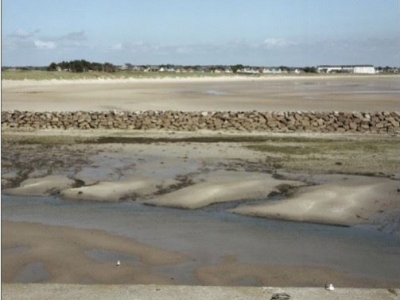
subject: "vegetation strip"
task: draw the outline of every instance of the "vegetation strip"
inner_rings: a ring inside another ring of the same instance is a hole
[[[136,137],[116,136],[85,137],[77,136],[61,136],[47,135],[43,136],[39,135],[35,136],[31,135],[16,135],[12,133],[3,133],[2,141],[5,143],[11,143],[23,145],[46,144],[60,145],[81,144],[146,144],[169,143],[246,143],[249,149],[266,152],[271,151],[275,152],[292,147],[303,148],[311,147],[320,149],[319,152],[326,151],[321,145],[325,145],[331,149],[336,151],[343,150],[359,150],[357,145],[362,146],[365,151],[375,151],[381,148],[395,148],[400,146],[399,139],[390,137],[379,139],[379,142],[375,139],[351,139],[348,137],[326,138],[320,137],[304,137],[282,136],[246,136],[242,135],[228,136],[199,136],[177,137],[150,137],[140,136]]]

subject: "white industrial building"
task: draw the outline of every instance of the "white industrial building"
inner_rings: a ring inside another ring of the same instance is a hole
[[[354,73],[363,74],[375,74],[376,72],[375,68],[371,65],[367,65],[365,66],[355,66],[354,69]]]
[[[320,65],[322,66],[317,66],[317,69],[318,73],[346,73],[365,74],[375,74],[376,72],[374,66],[370,65]]]

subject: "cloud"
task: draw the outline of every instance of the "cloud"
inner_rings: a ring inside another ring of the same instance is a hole
[[[162,55],[169,54],[174,54],[183,55],[195,53],[195,54],[210,53],[222,52],[228,49],[242,46],[244,45],[238,45],[234,46],[226,44],[203,43],[185,44],[154,44],[141,41],[133,41],[131,42],[123,42],[117,43],[111,46],[111,49],[117,51],[124,51],[133,53],[156,54]]]
[[[123,48],[123,47],[122,43],[119,43],[112,46],[113,51],[114,50],[122,50]]]
[[[54,42],[50,41],[47,42],[39,40],[34,40],[34,45],[39,49],[48,50],[53,49],[57,46],[56,45]]]
[[[109,49],[123,53],[127,55],[131,53],[149,56],[151,55],[156,56],[162,56],[169,55],[176,58],[183,57],[187,57],[195,55],[201,57],[214,55],[215,56],[236,53],[240,53],[244,55],[251,54],[252,51],[259,51],[261,44],[260,42],[250,42],[243,39],[238,39],[222,43],[215,43],[207,42],[203,43],[181,44],[156,44],[140,41],[118,42],[109,46]]]
[[[6,36],[14,39],[18,39],[22,40],[24,39],[28,39],[32,37],[36,34],[39,33],[39,30],[36,30],[32,32],[28,32],[22,29],[18,29],[11,33],[6,35]]]
[[[135,53],[141,53],[156,52],[166,47],[167,46],[163,46],[142,42],[144,41],[134,41],[132,42],[123,42],[117,43],[111,46],[111,49],[117,51],[125,51]]]
[[[22,29],[18,29],[13,32],[6,35],[6,39],[4,40],[4,44],[7,49],[18,50],[18,49],[25,50],[33,49],[46,50],[51,50],[57,48],[61,50],[71,50],[88,47],[88,39],[85,30],[69,32],[63,35],[55,36],[47,36],[40,34],[39,36],[40,31],[38,29],[34,31],[30,32]]]
[[[25,30],[21,29],[18,29],[13,32],[5,35],[5,37],[3,41],[3,46],[5,50],[12,50],[14,51],[20,49],[26,50],[35,49],[36,47],[34,43],[35,36],[39,31],[40,30],[36,30],[32,32],[29,32]]]
[[[313,40],[301,46],[307,47],[310,49],[321,49],[329,51],[346,52],[368,52],[372,53],[374,51],[378,52],[397,51],[400,40],[398,37],[373,37],[365,38],[349,37],[344,38],[329,38]]]
[[[193,51],[189,48],[191,47],[178,47],[176,50],[177,53],[182,54],[186,54],[191,52]]]
[[[85,31],[81,30],[82,31],[78,31],[70,32],[66,34],[56,37],[52,38],[57,41],[57,47],[61,49],[68,50],[73,50],[81,48],[85,48],[89,46],[88,38]]]
[[[59,38],[60,40],[75,41],[85,41],[88,39],[84,30],[81,30],[81,31],[66,33],[68,34],[63,35]]]
[[[262,47],[266,49],[281,48],[289,46],[296,45],[296,43],[285,39],[275,38],[266,38],[261,44]]]

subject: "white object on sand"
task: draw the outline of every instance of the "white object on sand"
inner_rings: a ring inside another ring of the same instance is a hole
[[[325,289],[329,291],[333,291],[334,289],[334,288],[333,284],[326,284],[325,287]]]
[[[118,260],[116,264],[118,266],[120,266],[120,261]]]

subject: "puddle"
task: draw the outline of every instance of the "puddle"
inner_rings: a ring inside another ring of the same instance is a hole
[[[140,264],[139,260],[134,256],[114,251],[100,250],[96,249],[92,249],[85,252],[86,255],[95,260],[99,262],[106,263],[115,263],[120,260],[121,265],[123,264],[127,264],[127,263],[136,265]]]
[[[13,247],[7,248],[2,248],[1,250],[2,254],[17,254],[25,252],[29,250],[29,247],[23,246],[17,246]]]
[[[193,272],[202,264],[197,261],[192,261],[190,262],[181,264],[153,267],[152,270],[153,272],[164,275],[172,279],[176,282],[182,285],[195,285],[199,284]]]
[[[183,170],[187,173],[196,172],[201,165],[195,160],[187,158],[180,160],[179,159],[171,161],[168,157],[162,157],[150,155],[141,155],[141,157],[134,157],[122,159],[118,156],[114,157],[109,157],[105,152],[101,155],[95,155],[92,159],[96,165],[103,166],[101,167],[88,167],[81,170],[75,177],[83,180],[88,185],[101,181],[116,181],[125,180],[131,177],[137,176],[146,177],[150,177],[156,180],[162,180],[174,178],[179,175],[181,175]]]
[[[104,153],[95,155],[91,158],[93,162],[92,166],[88,167],[85,167],[73,177],[81,180],[85,182],[85,185],[90,185],[100,181],[117,181],[126,179],[126,177],[132,176],[135,171],[135,164],[134,160],[128,158],[122,159],[118,157],[112,157],[113,154],[109,153]],[[121,175],[124,173],[125,176]]]
[[[26,265],[22,269],[13,281],[13,283],[37,283],[46,281],[50,279],[50,275],[44,267],[43,263],[41,262],[37,262]]]

